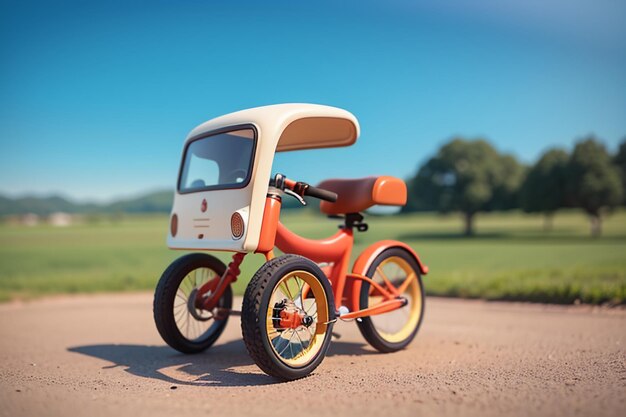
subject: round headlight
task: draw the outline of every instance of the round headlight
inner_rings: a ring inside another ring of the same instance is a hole
[[[178,227],[178,218],[177,214],[174,213],[171,218],[170,224],[170,228],[171,236],[174,237],[176,236]]]
[[[242,217],[239,213],[235,212],[231,217],[231,229],[232,235],[235,239],[239,239],[243,236],[244,232],[244,222]]]

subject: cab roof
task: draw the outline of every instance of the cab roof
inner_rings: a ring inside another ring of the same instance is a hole
[[[258,132],[259,143],[260,147],[270,147],[276,152],[310,149],[350,146],[355,143],[359,135],[360,129],[356,116],[347,111],[339,108],[323,105],[299,103],[287,103],[258,107],[239,111],[212,119],[194,128],[187,137],[187,141],[209,134],[213,131],[220,130],[231,126],[254,125]]]

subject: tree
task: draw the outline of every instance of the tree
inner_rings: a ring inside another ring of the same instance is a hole
[[[614,162],[618,169],[621,175],[622,186],[623,204],[626,204],[626,137],[620,145],[617,153],[614,158]]]
[[[502,156],[485,140],[465,140],[458,137],[442,147],[435,156],[425,163],[418,171],[415,177],[409,181],[409,201],[406,210],[437,210],[443,213],[459,211],[463,214],[465,223],[465,235],[474,235],[474,222],[475,214],[481,211],[512,208],[516,205],[517,198],[516,192],[523,178],[523,169],[511,155]]]
[[[519,193],[520,187],[526,175],[527,167],[520,165],[513,155],[504,154],[500,156],[499,165],[498,180],[495,184],[492,198],[486,207],[487,210],[507,210],[519,208]]]
[[[521,187],[520,194],[520,201],[523,210],[530,213],[543,213],[545,217],[544,230],[550,230],[553,216],[556,211],[565,205],[566,199],[567,170],[569,157],[566,151],[559,149],[554,149],[546,151],[529,171]]]
[[[576,144],[568,165],[568,197],[574,206],[582,208],[589,216],[591,225],[591,233],[595,238],[601,234],[601,216],[603,209],[615,207],[621,203],[622,197],[622,186],[618,170],[613,164],[604,146],[596,141],[593,136]]]

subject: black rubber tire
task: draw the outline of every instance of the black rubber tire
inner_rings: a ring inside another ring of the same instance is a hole
[[[403,248],[397,247],[393,247],[385,250],[377,256],[367,270],[366,276],[373,278],[377,267],[386,259],[390,257],[399,257],[407,261],[416,273],[420,288],[421,300],[421,309],[419,321],[410,335],[402,341],[393,343],[386,340],[380,335],[370,317],[364,317],[361,321],[357,321],[358,328],[363,336],[370,345],[382,353],[388,353],[397,351],[406,347],[415,337],[423,321],[425,304],[424,291],[420,270],[417,262],[413,256]],[[370,284],[363,280],[361,287],[360,294],[360,309],[368,307],[369,290]]]
[[[329,281],[318,265],[308,259],[301,256],[288,254],[273,259],[264,264],[255,274],[247,287],[243,301],[241,322],[243,338],[248,352],[259,368],[269,375],[282,380],[294,380],[307,376],[318,367],[326,355],[331,339],[333,323],[328,324],[324,341],[320,350],[311,362],[302,367],[295,368],[284,363],[277,357],[268,339],[265,319],[273,290],[283,276],[295,270],[304,270],[318,278],[322,285],[328,302],[329,320],[334,320],[335,312],[332,288]]]
[[[228,321],[228,316],[222,320],[215,320],[214,324],[207,330],[207,337],[199,341],[188,340],[179,330],[176,324],[173,309],[174,302],[177,291],[183,279],[192,271],[199,268],[210,268],[221,276],[226,269],[225,264],[218,259],[210,255],[202,253],[193,253],[181,257],[176,260],[163,272],[155,291],[153,307],[154,320],[158,331],[165,342],[171,347],[183,353],[192,354],[201,352],[212,346],[222,333]],[[218,303],[219,307],[231,309],[233,300],[232,288],[228,286]]]

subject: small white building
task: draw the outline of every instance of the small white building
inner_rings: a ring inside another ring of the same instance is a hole
[[[54,226],[59,227],[65,227],[71,225],[74,217],[70,214],[63,212],[56,212],[51,214],[48,218],[48,223]]]

